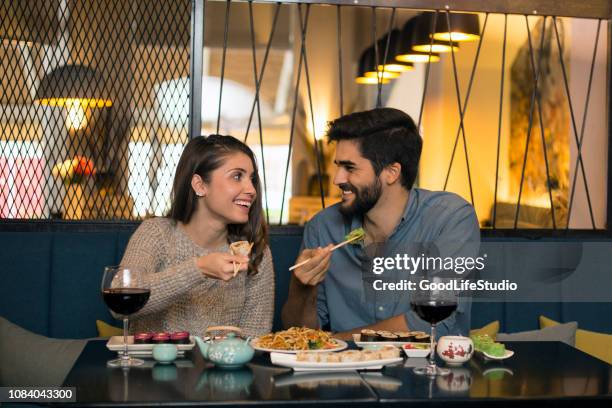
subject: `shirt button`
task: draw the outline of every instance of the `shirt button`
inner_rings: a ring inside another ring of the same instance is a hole
[[[383,306],[380,306],[378,307],[379,311],[382,311],[380,312],[384,311],[384,307]]]

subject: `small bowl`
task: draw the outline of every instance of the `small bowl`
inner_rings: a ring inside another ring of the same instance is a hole
[[[153,353],[153,357],[157,362],[166,364],[172,362],[176,359],[177,355],[177,346],[174,344],[165,343],[163,344],[158,344],[154,346],[152,351]]]
[[[407,343],[402,346],[402,348],[407,357],[423,358],[428,356],[430,352],[430,348],[428,344],[427,347],[420,347],[425,343]]]
[[[470,338],[462,336],[443,336],[438,341],[437,348],[436,348],[438,356],[448,364],[452,366],[458,366],[469,360],[472,356],[474,351],[473,343]]]

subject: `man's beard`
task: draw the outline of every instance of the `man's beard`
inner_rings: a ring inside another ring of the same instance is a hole
[[[362,216],[375,206],[379,199],[382,193],[382,185],[379,179],[375,178],[374,182],[360,189],[358,189],[354,186],[348,183],[339,184],[339,187],[344,191],[351,191],[355,196],[351,205],[347,205],[342,204],[339,210],[343,215],[351,217],[358,215]]]

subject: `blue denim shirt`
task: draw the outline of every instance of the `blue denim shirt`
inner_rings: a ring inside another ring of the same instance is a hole
[[[410,308],[410,291],[389,293],[370,290],[372,282],[366,282],[363,266],[364,247],[349,244],[333,252],[329,269],[324,280],[318,287],[317,313],[321,327],[330,327],[332,331],[344,331],[372,324],[402,314],[410,330],[429,331],[429,324],[418,317]],[[469,256],[476,257],[479,251],[480,239],[479,225],[473,207],[461,197],[453,193],[431,191],[413,188],[401,220],[385,244],[395,253],[410,252],[405,248],[411,248],[414,244],[420,249],[424,243],[433,244],[443,257]],[[342,242],[348,232],[362,226],[363,220],[358,217],[346,220],[339,211],[339,203],[321,211],[306,224],[302,248],[324,247],[329,244]],[[468,298],[459,298],[457,312],[437,325],[437,336],[452,334],[467,335],[469,331],[471,302]]]

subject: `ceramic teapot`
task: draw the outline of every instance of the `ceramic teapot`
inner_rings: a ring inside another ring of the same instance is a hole
[[[210,361],[220,368],[239,368],[251,360],[254,354],[254,350],[249,344],[249,337],[245,340],[237,336],[241,333],[241,329],[231,326],[214,326],[207,329],[204,334],[216,331],[228,331],[226,338],[216,339],[213,337],[206,341],[197,336],[195,338],[201,353],[204,358]]]

